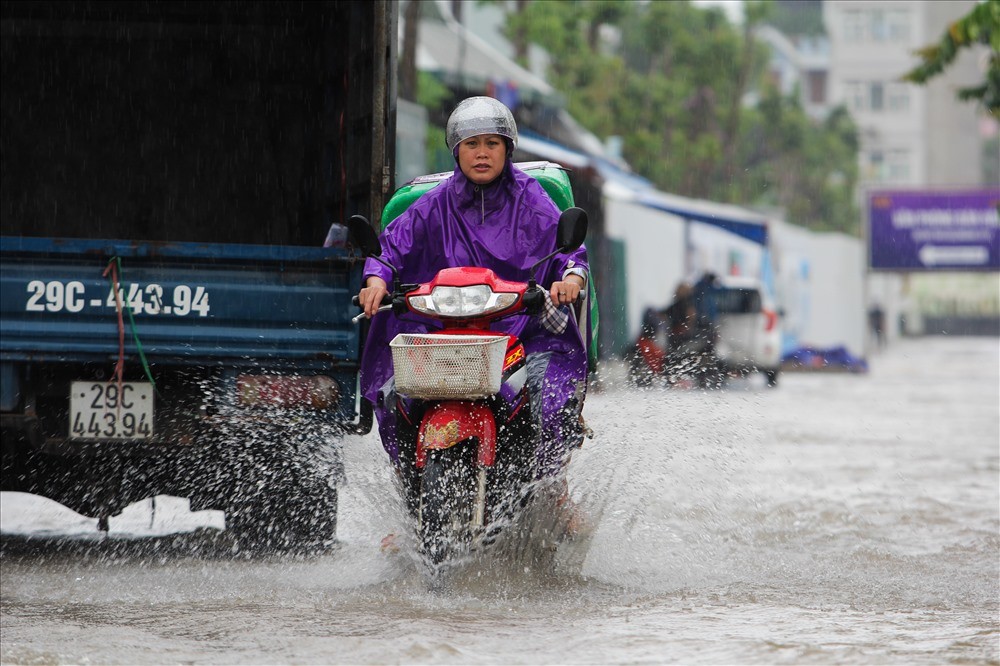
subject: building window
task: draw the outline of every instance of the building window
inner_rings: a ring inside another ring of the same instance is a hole
[[[890,41],[897,43],[907,43],[910,38],[910,13],[902,10],[891,10],[886,13],[886,20],[888,27],[888,37]]]
[[[905,149],[891,149],[883,150],[879,149],[870,151],[867,156],[867,166],[865,174],[867,180],[882,183],[906,184],[910,179],[911,175],[911,167],[910,163],[911,155],[910,151]]]
[[[810,104],[826,104],[826,96],[827,73],[821,70],[811,71],[807,73],[807,98]]]
[[[881,150],[872,150],[869,155],[869,161],[871,166],[876,170],[881,170],[884,163],[884,156]]]
[[[893,83],[888,85],[887,98],[888,107],[889,111],[899,113],[908,112],[910,107],[910,93],[909,84],[899,83]]]
[[[858,10],[849,10],[844,12],[844,41],[847,43],[857,43],[864,41],[864,15],[862,11]]]
[[[851,110],[857,112],[862,112],[867,110],[866,95],[865,85],[861,82],[855,81],[847,81],[845,84],[846,102]]]
[[[855,9],[843,11],[843,42],[848,43],[862,43],[867,42],[904,44],[909,42],[911,29],[911,13],[904,9],[876,9],[864,10]]]
[[[889,29],[886,17],[885,12],[881,10],[874,10],[870,12],[870,31],[872,40],[876,42],[883,42],[887,40],[889,36]]]
[[[907,149],[889,150],[886,156],[885,171],[885,176],[884,180],[893,183],[902,183],[907,182],[910,178],[910,153]]]
[[[884,108],[884,85],[880,82],[874,82],[870,84],[870,110],[874,112],[881,112]]]
[[[864,112],[881,113],[889,110],[894,111],[903,111],[909,108],[909,92],[905,84],[892,83],[888,84],[880,81],[846,81],[845,86],[845,101],[851,110],[857,112]]]

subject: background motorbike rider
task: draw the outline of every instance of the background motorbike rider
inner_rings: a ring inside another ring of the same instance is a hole
[[[682,282],[676,288],[673,302],[665,309],[664,314],[668,328],[668,345],[671,351],[677,350],[697,335],[699,326],[699,319],[697,309],[693,297],[693,288],[688,282]]]
[[[714,324],[708,314],[710,306],[706,302],[706,285],[702,283],[702,290],[696,292],[695,287],[685,281],[676,288],[674,302],[664,311],[669,327],[668,341],[669,339],[668,364],[671,369],[698,368],[696,374],[705,384],[716,380],[715,376],[709,376],[715,365],[715,348],[717,336]]]
[[[560,211],[537,181],[519,169],[510,160],[519,138],[513,116],[507,106],[490,97],[471,97],[459,103],[447,121],[446,142],[457,162],[453,175],[416,201],[384,230],[382,237],[383,259],[398,269],[402,283],[429,282],[440,269],[459,266],[477,266],[491,269],[502,279],[527,282],[533,264],[556,248],[556,230]],[[526,349],[533,415],[541,415],[542,437],[536,453],[539,477],[555,475],[562,467],[571,449],[582,441],[580,413],[586,388],[587,375],[586,326],[577,323],[588,308],[584,301],[572,313],[569,306],[586,293],[589,268],[585,246],[569,254],[559,254],[540,265],[536,279],[560,308],[550,307],[543,316],[517,315],[498,321],[493,330],[518,335]],[[399,460],[391,355],[388,343],[396,334],[426,332],[433,328],[411,315],[400,318],[387,313],[373,318],[362,361],[361,392],[374,406],[383,446],[395,462]],[[364,286],[359,293],[360,304],[369,318],[375,314],[392,278],[390,270],[370,258],[365,264]]]

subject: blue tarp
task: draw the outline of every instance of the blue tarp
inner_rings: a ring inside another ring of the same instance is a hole
[[[767,227],[765,221],[756,219],[756,216],[748,212],[746,217],[741,217],[711,210],[706,206],[706,202],[690,201],[683,201],[681,197],[670,197],[671,201],[666,200],[657,193],[641,193],[638,197],[638,203],[670,213],[686,219],[703,223],[718,227],[751,241],[761,245],[767,245]]]
[[[851,372],[864,373],[868,371],[868,366],[866,361],[850,354],[845,347],[839,346],[826,349],[820,349],[808,347],[801,347],[783,356],[782,364],[805,370],[839,370]]]

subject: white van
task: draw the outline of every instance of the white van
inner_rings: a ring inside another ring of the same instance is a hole
[[[779,374],[781,358],[781,331],[779,317],[775,306],[768,297],[759,280],[744,277],[720,276],[717,282],[718,287],[712,294],[717,318],[718,334],[716,354],[724,372],[735,374],[747,374],[758,371],[764,374],[769,386],[776,386]]]

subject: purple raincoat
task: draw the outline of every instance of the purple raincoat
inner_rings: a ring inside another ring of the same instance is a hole
[[[397,268],[402,283],[429,282],[440,269],[461,266],[490,268],[502,279],[527,282],[533,264],[555,249],[559,210],[537,181],[513,165],[508,159],[498,179],[482,187],[469,181],[457,166],[451,177],[422,196],[384,230],[382,237],[383,259]],[[544,460],[562,460],[567,445],[558,413],[575,397],[581,408],[587,373],[587,353],[574,317],[560,334],[550,333],[537,318],[523,314],[495,321],[493,329],[519,336],[528,355],[549,353],[541,398],[543,442],[539,457]],[[407,315],[400,319],[385,311],[372,319],[361,367],[361,394],[374,404],[383,445],[394,461],[398,457],[393,405],[385,403],[385,392],[392,375],[390,340],[400,332],[428,332],[428,326]],[[560,253],[539,266],[537,281],[544,290],[563,277],[567,269],[578,267],[589,271],[585,247],[568,255]],[[366,262],[364,279],[374,274],[392,285],[391,271],[371,258]]]

